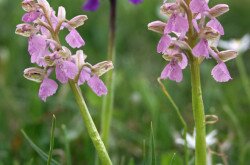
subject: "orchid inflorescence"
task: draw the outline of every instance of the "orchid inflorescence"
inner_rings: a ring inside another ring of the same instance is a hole
[[[24,77],[30,80],[41,83],[39,91],[39,96],[44,102],[50,96],[56,93],[58,86],[55,80],[49,78],[54,69],[55,71],[56,79],[63,84],[64,84],[71,80],[80,85],[84,84],[86,82],[93,91],[99,96],[107,94],[107,89],[105,85],[99,77],[109,70],[113,68],[113,65],[111,61],[104,61],[92,66],[90,63],[85,62],[87,56],[83,52],[82,50],[77,50],[73,56],[71,52],[66,46],[62,46],[59,39],[59,32],[65,28],[69,30],[69,34],[65,38],[66,42],[73,48],[81,48],[85,43],[83,39],[77,31],[76,28],[83,25],[88,16],[84,15],[79,15],[69,20],[66,19],[66,12],[64,7],[59,6],[57,15],[46,0],[24,0],[21,5],[26,12],[21,19],[24,23],[17,25],[16,34],[26,37],[28,37],[28,51],[31,58],[31,62],[36,64],[40,67],[32,67],[24,70]]]
[[[94,11],[98,9],[100,5],[100,4],[99,0],[86,0],[82,8],[84,9],[82,10],[89,11]],[[134,4],[138,4],[144,1],[142,0],[129,0],[129,2]]]
[[[237,52],[232,50],[223,51],[219,51],[217,47],[220,37],[224,35],[224,28],[216,18],[230,10],[227,4],[219,4],[211,8],[209,8],[207,0],[191,0],[191,2],[183,0],[177,0],[172,3],[164,3],[161,7],[161,12],[169,17],[167,23],[160,21],[155,21],[148,24],[149,30],[162,34],[162,36],[157,47],[157,52],[163,54],[163,58],[168,61],[170,61],[163,70],[161,74],[161,79],[169,79],[178,82],[182,81],[183,76],[182,71],[187,66],[189,61],[195,58],[198,58],[200,63],[205,59],[210,59],[211,57],[216,60],[217,64],[212,70],[211,74],[217,82],[226,82],[232,79],[228,70],[224,62],[234,58],[237,56]]]

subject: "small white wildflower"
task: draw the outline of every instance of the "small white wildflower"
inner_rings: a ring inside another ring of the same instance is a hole
[[[232,39],[228,41],[223,41],[222,39],[219,43],[219,47],[223,48],[224,49],[232,49],[236,51],[240,54],[242,54],[247,51],[250,47],[250,34],[248,34],[244,35],[241,39]]]

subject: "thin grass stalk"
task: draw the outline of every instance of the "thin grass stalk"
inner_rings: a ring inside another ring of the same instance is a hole
[[[189,155],[187,143],[187,137],[186,139],[187,131],[187,126],[186,122],[180,112],[180,109],[179,108],[169,93],[165,87],[163,83],[162,83],[160,78],[158,78],[158,83],[159,83],[161,87],[163,92],[174,108],[174,109],[176,112],[179,119],[180,120],[183,127],[183,131],[184,147],[184,152],[185,156],[184,161],[185,161],[185,165],[188,165]]]
[[[48,156],[47,165],[50,165],[51,163],[53,151],[54,145],[54,134],[56,122],[56,118],[55,115],[53,115],[52,122],[51,132],[50,137],[50,147]]]

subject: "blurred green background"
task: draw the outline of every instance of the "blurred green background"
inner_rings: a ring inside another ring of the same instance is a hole
[[[184,130],[172,106],[162,92],[157,79],[166,63],[156,52],[156,46],[160,36],[147,30],[147,24],[152,21],[161,19],[158,10],[162,0],[146,0],[141,4],[136,6],[131,4],[126,0],[118,0],[117,33],[117,56],[115,65],[116,79],[116,86],[113,118],[111,127],[110,148],[110,154],[115,165],[122,164],[128,164],[129,160],[134,160],[135,164],[143,164],[143,141],[149,142],[150,124],[152,120],[155,134],[157,164],[167,165],[170,158],[176,153],[174,164],[182,164],[183,152],[183,146],[175,144],[175,134]],[[55,151],[54,158],[62,162],[65,161],[63,133],[61,127],[62,123],[66,125],[70,142],[72,161],[73,165],[94,165],[95,151],[85,129],[76,104],[68,85],[61,85],[56,94],[48,99],[46,103],[42,102],[38,97],[39,84],[27,80],[22,76],[24,69],[31,66],[27,49],[27,39],[15,34],[15,26],[21,22],[21,18],[24,12],[21,8],[21,0],[0,0],[0,127],[0,165],[18,165],[26,164],[33,158],[35,165],[46,164],[30,146],[19,131],[23,128],[33,141],[42,149],[47,152],[49,148],[49,142],[52,113],[57,117],[57,122],[55,136]],[[212,60],[207,60],[202,65],[202,77],[203,95],[206,113],[219,116],[219,122],[207,126],[207,132],[218,130],[217,136],[218,142],[210,148],[214,151],[225,154],[228,163],[234,165],[239,161],[240,153],[244,153],[245,165],[250,164],[250,150],[248,151],[250,144],[250,108],[250,103],[246,96],[235,61],[235,59],[227,63],[233,80],[227,83],[216,83],[210,73],[212,68],[216,63]],[[89,63],[96,63],[106,59],[108,32],[109,8],[108,0],[102,0],[100,9],[95,12],[85,12],[81,10],[82,0],[51,0],[51,5],[55,8],[61,5],[65,6],[68,18],[81,14],[87,14],[89,18],[84,26],[78,29],[87,44],[82,48],[88,56]],[[219,3],[228,3],[231,11],[219,18],[224,26],[226,35],[222,39],[240,38],[245,34],[250,32],[250,0],[211,0],[210,6]],[[182,83],[168,81],[163,82],[180,108],[183,115],[188,124],[188,132],[192,133],[194,125],[192,114],[190,80],[189,69],[185,69]],[[96,96],[87,86],[83,86],[82,90],[98,129],[100,128],[100,122],[102,98]],[[241,55],[250,78],[250,50]],[[213,155],[213,164],[224,162],[220,156]],[[194,155],[193,150],[190,149],[190,160]]]

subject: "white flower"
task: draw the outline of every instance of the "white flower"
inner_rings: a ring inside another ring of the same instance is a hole
[[[250,47],[250,35],[248,34],[244,35],[241,39],[232,39],[228,41],[223,41],[222,39],[219,43],[219,47],[223,48],[224,49],[232,49],[236,51],[240,54],[241,54],[247,51]]]
[[[207,148],[208,148],[213,145],[217,143],[218,140],[217,140],[215,136],[217,135],[217,130],[215,130],[211,131],[208,135],[207,133],[206,140],[206,144]],[[188,148],[195,150],[195,139],[196,135],[195,132],[195,128],[193,134],[194,135],[190,135],[188,132],[186,137],[187,139],[187,144]],[[185,142],[184,139],[183,140],[177,132],[174,136],[175,138],[175,143],[178,144],[184,145]],[[212,154],[209,152],[207,152],[206,158],[207,156],[206,164],[208,165],[212,165]]]
[[[207,147],[211,146],[216,143],[217,143],[217,140],[215,136],[217,135],[217,130],[215,130],[211,131],[208,135],[207,133],[206,140]],[[195,131],[194,129],[193,135],[190,135],[188,132],[186,138],[187,138],[187,142],[188,148],[193,149],[195,149],[195,138],[196,136]],[[176,141],[175,139],[176,144],[179,144],[184,145],[184,141],[185,143],[184,139],[180,138],[179,135],[175,135],[175,137]]]

